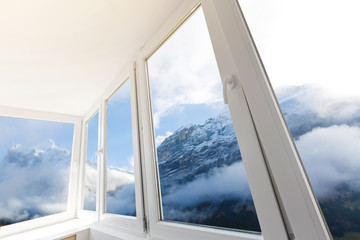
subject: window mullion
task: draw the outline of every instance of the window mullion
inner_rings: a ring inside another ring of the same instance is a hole
[[[100,221],[103,215],[106,211],[106,131],[107,127],[106,100],[102,97],[99,112],[99,122],[98,145],[99,147],[97,157],[98,167],[99,179],[98,186],[99,190],[98,191],[97,202],[98,220]]]

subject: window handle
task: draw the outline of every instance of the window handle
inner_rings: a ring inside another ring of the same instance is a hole
[[[103,152],[103,149],[101,148],[99,149],[97,149],[99,150],[95,152],[95,156],[96,154],[99,158],[102,154]]]
[[[236,80],[230,75],[229,75],[225,77],[222,82],[223,82],[223,92],[224,104],[228,104],[228,100],[227,95],[228,90],[234,89],[234,88],[236,85]]]

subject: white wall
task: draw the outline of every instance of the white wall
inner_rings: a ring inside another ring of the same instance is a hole
[[[123,239],[112,236],[113,235],[105,234],[105,233],[94,229],[90,229],[90,236],[89,240],[123,240]],[[80,238],[79,240],[81,240]]]

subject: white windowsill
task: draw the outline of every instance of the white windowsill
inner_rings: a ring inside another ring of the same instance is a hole
[[[0,239],[5,240],[25,240],[23,239],[30,240],[41,240],[58,239],[75,234],[82,231],[88,231],[89,226],[92,222],[87,221],[80,219],[73,219],[61,223],[55,224],[49,226],[43,227],[28,231],[19,233],[20,234],[14,234]]]

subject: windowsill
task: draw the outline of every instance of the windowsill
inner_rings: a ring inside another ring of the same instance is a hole
[[[82,219],[73,219],[67,221],[56,224],[27,231],[1,238],[3,240],[24,240],[22,239],[31,240],[41,240],[58,239],[75,234],[82,231],[88,231],[89,225],[93,222],[86,221]],[[87,233],[82,233],[85,234]]]
[[[142,232],[136,232],[128,230],[121,229],[117,226],[108,222],[98,222],[96,223],[95,223],[90,226],[92,232],[93,231],[97,231],[102,233],[103,234],[114,237],[117,239],[125,239],[138,240],[142,240],[146,238],[146,234]]]

